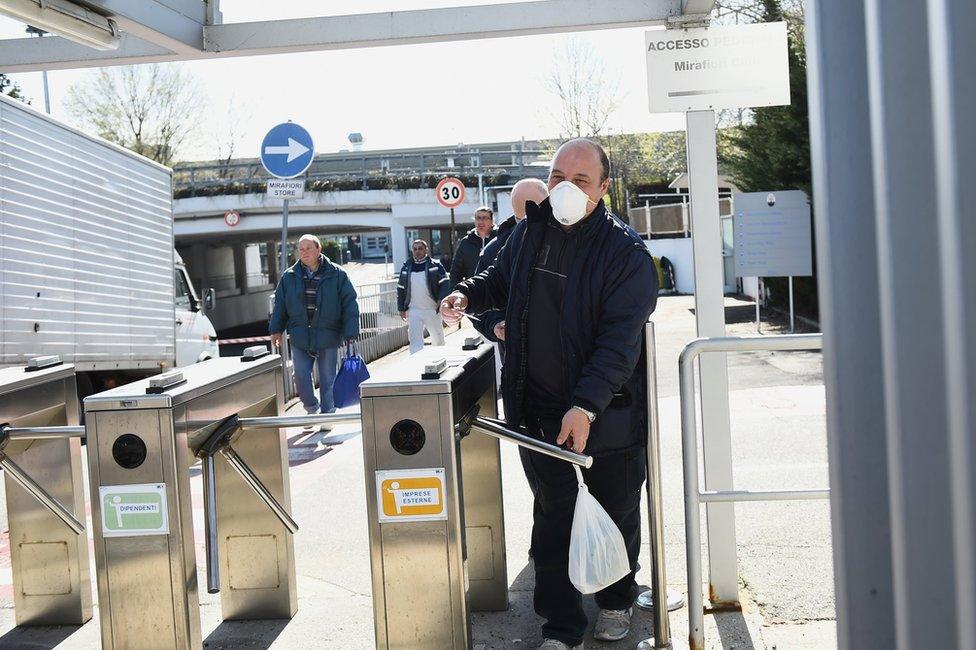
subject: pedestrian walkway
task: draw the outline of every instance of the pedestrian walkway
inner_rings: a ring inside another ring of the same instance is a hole
[[[200,593],[205,648],[365,649],[374,647],[371,585],[361,441],[358,425],[340,425],[328,434],[303,435],[300,428],[288,430],[293,515],[301,527],[295,539],[299,610],[292,621],[221,622],[219,596]],[[835,646],[828,502],[822,502],[740,504],[736,509],[744,611],[706,617],[707,648],[829,649]],[[819,354],[798,353],[774,355],[761,353],[729,356],[736,485],[746,488],[811,487],[827,485],[822,385]],[[677,358],[683,345],[695,335],[691,297],[668,297],[661,299],[655,318],[658,334],[665,530],[669,581],[674,588],[685,591],[682,495],[677,390]],[[539,643],[539,622],[532,610],[532,571],[528,553],[532,501],[514,446],[502,443],[508,568],[512,591],[510,612],[473,614],[475,649],[532,648]],[[7,540],[5,532],[0,544],[0,647],[87,649],[99,646],[98,618],[79,628],[14,629]],[[194,520],[200,583],[204,576],[202,500],[198,467],[193,473]],[[636,614],[634,631],[627,640],[612,644],[588,642],[587,648],[630,648],[651,633],[651,616],[643,612]],[[687,647],[687,609],[671,613],[674,648]],[[649,552],[644,535],[639,583],[649,585]],[[753,334],[754,323],[730,324],[729,334]],[[402,350],[370,365],[392,364],[406,353]],[[729,309],[748,308],[746,303],[728,300]],[[593,599],[587,598],[589,610],[595,619]],[[449,336],[469,334],[467,326]]]

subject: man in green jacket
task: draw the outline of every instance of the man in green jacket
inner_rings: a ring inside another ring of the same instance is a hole
[[[283,332],[287,330],[291,346],[296,387],[307,414],[335,412],[332,389],[337,370],[338,348],[342,343],[355,340],[359,333],[359,314],[356,292],[345,271],[321,254],[321,243],[315,235],[305,234],[298,240],[298,261],[282,274],[274,293],[274,305],[269,325],[272,343],[279,348]],[[312,366],[317,365],[320,385],[318,399],[315,394],[312,377]]]

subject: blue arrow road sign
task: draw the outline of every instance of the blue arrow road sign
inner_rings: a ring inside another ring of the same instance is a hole
[[[311,135],[307,130],[295,123],[287,122],[273,127],[265,136],[261,145],[260,158],[265,169],[272,175],[278,178],[293,178],[303,173],[311,164],[314,154],[314,147]]]

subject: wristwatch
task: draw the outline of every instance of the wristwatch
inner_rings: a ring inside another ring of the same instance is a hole
[[[577,405],[573,405],[572,408],[581,412],[586,416],[590,424],[594,422],[596,418],[596,413],[590,411],[582,407]]]

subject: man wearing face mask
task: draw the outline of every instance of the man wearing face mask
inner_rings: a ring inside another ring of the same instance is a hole
[[[535,178],[527,178],[516,182],[512,189],[511,196],[513,215],[497,226],[495,238],[486,246],[479,260],[475,273],[479,273],[492,265],[518,223],[526,217],[526,203],[531,202],[540,205],[548,195],[548,188],[544,182]],[[474,328],[489,340],[497,343],[504,340],[505,317],[503,308],[482,314],[479,321],[473,321]]]
[[[602,200],[609,184],[609,161],[601,146],[589,140],[577,139],[562,144],[552,161],[548,198],[540,205],[528,204],[526,220],[518,224],[493,266],[463,282],[441,304],[443,319],[453,323],[469,310],[475,313],[505,308],[505,351],[502,386],[507,424],[513,427],[524,425],[531,435],[594,456],[593,468],[581,472],[589,489],[619,527],[625,541],[632,569],[626,577],[594,595],[600,610],[593,637],[607,642],[627,637],[637,588],[634,578],[640,542],[640,490],[645,477],[644,450],[647,415],[643,326],[656,305],[657,277],[650,254],[636,233],[608,211]],[[532,545],[536,576],[535,611],[544,618],[542,647],[555,650],[580,646],[587,623],[580,594],[568,579],[568,551],[577,487],[574,470],[568,463],[521,448],[521,457],[528,481],[536,486]]]

